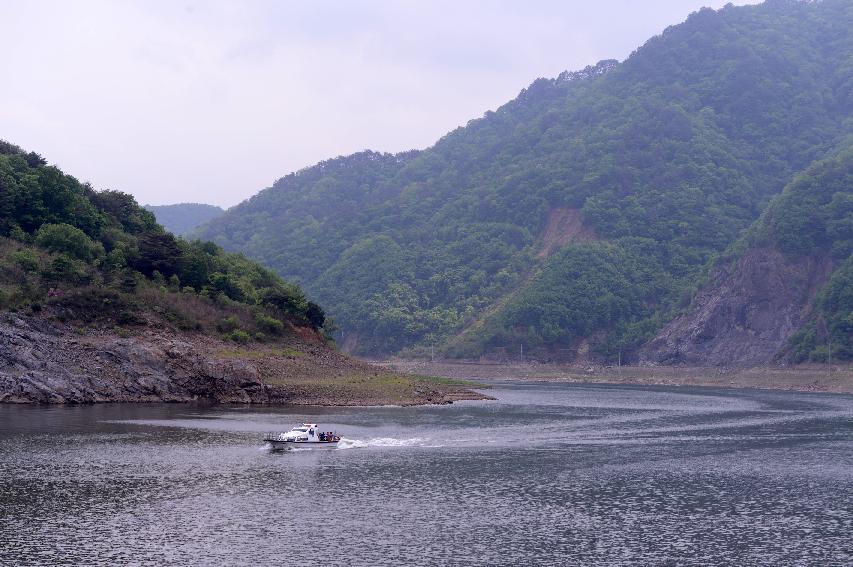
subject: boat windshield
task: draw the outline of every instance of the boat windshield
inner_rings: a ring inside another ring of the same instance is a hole
[[[293,431],[302,432],[307,432],[308,430],[307,428],[303,427],[295,427],[291,430]]]

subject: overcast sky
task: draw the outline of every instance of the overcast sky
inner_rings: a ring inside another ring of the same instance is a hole
[[[622,60],[646,40],[704,5],[719,8],[726,1],[692,0],[500,1],[496,0],[324,1],[77,1],[0,0],[0,73],[0,138],[37,152],[72,175],[101,189],[118,189],[134,194],[141,203],[204,202],[231,207],[282,176],[327,158],[367,149],[392,152],[429,146],[446,132],[508,101],[537,77],[552,77],[609,58]]]

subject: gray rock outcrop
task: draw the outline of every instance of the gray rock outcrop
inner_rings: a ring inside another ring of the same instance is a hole
[[[123,338],[105,336],[77,338],[61,325],[34,318],[16,316],[12,314],[0,319],[0,402],[43,403],[68,403],[178,401],[247,402],[262,403],[270,401],[270,393],[261,380],[256,367],[239,360],[218,360],[203,356],[188,342],[162,336]]]
[[[812,299],[829,277],[832,267],[830,259],[811,256],[789,257],[774,249],[763,248],[749,250],[731,266],[718,266],[706,287],[697,294],[688,310],[665,326],[656,337],[640,350],[640,364],[680,364],[702,366],[755,366],[771,363],[807,318]]]

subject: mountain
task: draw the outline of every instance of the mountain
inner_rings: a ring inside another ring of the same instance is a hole
[[[541,359],[590,357],[615,361],[624,354],[630,357],[687,306],[712,261],[740,238],[796,173],[829,154],[850,133],[853,104],[853,4],[842,0],[815,2],[777,0],[754,6],[703,9],[649,41],[623,62],[604,61],[582,70],[532,82],[516,99],[454,131],[426,150],[389,155],[369,151],[329,160],[287,176],[199,230],[204,237],[259,260],[300,284],[327,307],[339,326],[343,347],[360,353],[416,352],[432,345],[450,356],[499,355],[522,348]]]
[[[79,403],[114,401],[161,401],[274,402],[345,405],[405,404],[448,401],[481,396],[451,383],[395,374],[346,357],[329,346],[324,311],[296,286],[244,256],[227,253],[211,242],[183,240],[168,232],[128,194],[115,191],[97,191],[47,163],[41,156],[0,140],[0,402]]]
[[[765,364],[781,359],[797,362],[853,359],[853,148],[852,144],[836,154],[813,164],[794,178],[744,236],[716,262],[710,278],[697,294],[688,310],[665,326],[658,336],[640,351],[646,361],[660,363],[709,363],[722,365],[735,361],[741,364]]]
[[[189,235],[194,229],[225,213],[224,209],[211,205],[195,203],[181,203],[170,205],[145,205],[145,209],[153,213],[158,223],[174,234],[182,236]]]

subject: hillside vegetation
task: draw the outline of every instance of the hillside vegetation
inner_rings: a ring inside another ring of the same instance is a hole
[[[48,164],[36,153],[27,153],[10,143],[0,143],[0,309],[36,313],[49,310],[62,320],[128,327],[143,323],[145,314],[153,310],[181,329],[218,335],[242,343],[275,339],[297,326],[320,330],[326,319],[321,307],[307,299],[298,286],[288,283],[272,271],[240,255],[226,253],[213,243],[178,239],[157,224],[153,214],[140,207],[130,195],[116,191],[97,191]]]
[[[773,202],[745,239],[745,244],[750,247],[772,246],[791,256],[828,256],[836,267],[826,285],[819,291],[805,326],[791,338],[787,353],[793,361],[853,360],[853,145],[829,158],[818,162],[796,177]]]
[[[432,148],[395,155],[366,152],[330,160],[290,175],[203,227],[199,233],[230,250],[245,252],[301,285],[327,307],[339,326],[345,345],[361,353],[394,352],[434,346],[453,356],[472,356],[521,345],[545,358],[589,344],[593,356],[611,361],[641,345],[686,305],[710,262],[740,237],[795,174],[836,147],[850,131],[853,102],[853,4],[840,0],[811,3],[778,0],[755,6],[704,9],[644,44],[624,62],[608,61],[552,79],[538,79],[512,101],[442,138]],[[546,227],[556,211],[575,211],[587,236],[556,247],[545,242]]]

